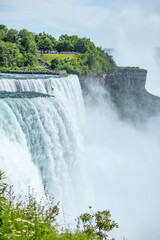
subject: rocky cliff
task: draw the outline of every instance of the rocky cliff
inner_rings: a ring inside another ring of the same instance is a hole
[[[131,91],[131,92],[136,90],[137,91],[143,92],[145,89],[146,80],[147,74],[147,70],[143,70],[136,68],[120,68],[113,72],[110,72],[106,74],[105,83],[109,88],[117,90],[122,92]]]
[[[119,67],[114,71],[99,75],[95,75],[91,77],[80,77],[81,85],[86,97],[87,90],[87,86],[86,82],[93,81],[105,87],[109,91],[111,99],[114,105],[117,110],[120,117],[122,118],[134,120],[147,118],[154,115],[160,113],[160,98],[148,93],[145,87],[147,76],[147,70],[143,70],[138,68],[133,68],[129,67],[119,68]]]

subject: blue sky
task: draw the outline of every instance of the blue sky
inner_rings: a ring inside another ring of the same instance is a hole
[[[45,31],[55,35],[57,38],[61,33],[76,34],[82,36],[93,36],[96,29],[101,28],[105,21],[105,17],[106,13],[105,10],[112,1],[98,0],[100,1],[92,0],[79,0],[81,1],[73,0],[61,0],[57,1],[53,0],[52,1],[48,0],[46,1],[38,0],[30,1],[22,0],[24,1],[16,0],[6,0],[5,3],[0,1],[0,11],[1,13],[0,18],[1,22],[5,24],[9,27],[20,29],[24,27],[32,31],[36,32]]]
[[[116,47],[117,43],[117,37],[122,38],[128,38],[127,41],[129,40],[133,41],[133,34],[136,40],[137,35],[141,32],[143,36],[139,36],[139,41],[147,35],[147,29],[153,32],[151,35],[156,35],[154,31],[160,23],[160,16],[159,14],[160,4],[158,0],[87,0],[43,0],[6,0],[4,1],[0,0],[0,22],[8,26],[8,28],[13,28],[20,29],[25,28],[36,33],[44,31],[53,35],[57,38],[64,33],[90,37],[97,45],[104,47]]]
[[[160,26],[160,0],[58,0],[4,0],[0,0],[0,23],[4,24],[10,28],[20,29],[25,28],[36,33],[44,31],[51,34],[57,38],[62,34],[76,34],[81,37],[85,36],[90,38],[96,45],[108,48],[119,48],[119,45],[127,45],[126,46],[132,45],[137,47],[152,45],[157,47],[160,42],[160,36],[159,32]]]
[[[97,46],[101,46],[104,48],[114,48],[115,50],[114,56],[118,64],[123,65],[130,65],[139,66],[145,68],[154,63],[154,61],[151,57],[154,53],[155,47],[160,47],[160,0],[4,0],[0,0],[0,23],[4,24],[9,28],[14,28],[19,30],[25,28],[33,32],[38,33],[44,31],[52,35],[57,38],[62,34],[75,34],[81,37],[89,37]]]

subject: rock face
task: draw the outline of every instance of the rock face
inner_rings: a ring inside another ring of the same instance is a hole
[[[133,120],[141,120],[155,115],[160,114],[160,98],[149,93],[146,91],[145,87],[147,75],[147,70],[144,70],[137,68],[124,67],[126,68],[118,68],[113,72],[109,72],[105,74],[92,76],[93,77],[80,77],[80,82],[83,90],[86,96],[87,90],[87,86],[86,82],[93,81],[105,87],[109,91],[111,99],[120,117],[123,118]]]
[[[147,71],[146,70],[142,70],[138,68],[124,68],[120,69],[116,70],[118,71],[108,73],[106,77],[105,84],[109,91],[111,96],[111,98],[117,109],[121,117],[131,119],[131,120],[144,119],[149,117],[160,113],[160,98],[148,93],[145,87],[147,75]]]
[[[114,72],[110,72],[106,75],[105,84],[111,88],[119,91],[131,91],[134,89],[136,89],[138,91],[144,92],[147,74],[147,71],[145,70],[141,70],[131,69],[123,68],[125,69],[121,69]]]
[[[94,82],[96,82],[96,84],[103,86],[106,84],[106,79],[107,73],[102,73],[104,74],[94,74],[91,76],[84,76],[80,75],[79,77],[80,83],[82,88],[85,88],[87,83]]]

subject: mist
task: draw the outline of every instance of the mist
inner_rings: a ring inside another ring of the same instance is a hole
[[[160,224],[159,220],[160,208],[159,210],[160,194],[159,186],[160,178],[159,172],[160,164],[160,150],[159,146],[160,138],[160,133],[158,130],[160,127],[160,116],[150,118],[146,122],[135,125],[128,122],[122,121],[118,118],[116,111],[109,99],[109,94],[102,88],[93,84],[90,88],[90,94],[94,103],[89,102],[86,107],[86,117],[83,131],[84,139],[84,162],[85,174],[83,171],[83,178],[85,179],[86,197],[85,206],[82,202],[78,207],[81,212],[89,206],[93,206],[93,210],[98,210],[111,209],[112,219],[116,221],[119,225],[119,229],[114,230],[109,236],[116,237],[117,240],[125,239],[130,240],[148,240],[152,239],[156,240],[160,240]],[[82,195],[78,196],[81,200]]]
[[[104,37],[100,44],[106,48],[111,48],[115,50],[112,53],[117,65],[124,66],[137,66],[146,69],[148,72],[146,85],[146,89],[151,93],[160,96],[160,76],[159,65],[160,61],[157,55],[157,50],[160,46],[160,34],[159,30],[160,22],[160,2],[156,0],[151,1],[149,0],[132,0],[128,1],[124,0],[118,0],[111,3],[108,9],[106,23],[106,28],[103,34]]]

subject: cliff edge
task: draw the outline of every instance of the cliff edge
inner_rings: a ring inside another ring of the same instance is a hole
[[[145,119],[152,116],[156,115],[160,113],[160,97],[155,96],[149,93],[145,88],[147,76],[147,70],[140,69],[136,67],[117,67],[116,71],[111,71],[107,73],[99,75],[93,75],[90,77],[80,77],[80,82],[85,95],[86,95],[87,91],[87,86],[86,82],[93,81],[101,85],[107,89],[110,95],[113,104],[117,110],[118,113],[121,118],[130,119],[130,120]]]

